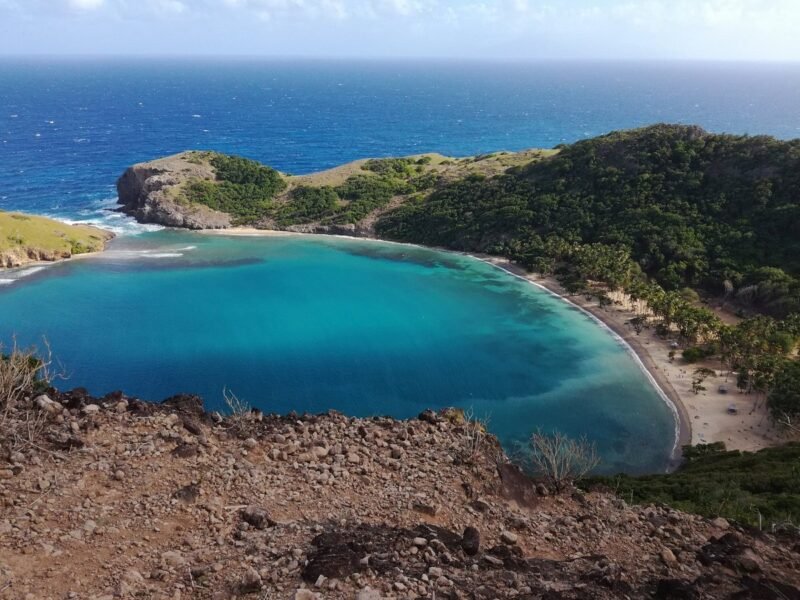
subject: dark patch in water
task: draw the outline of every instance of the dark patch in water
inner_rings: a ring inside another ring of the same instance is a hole
[[[437,268],[442,267],[462,271],[466,268],[463,264],[456,260],[449,260],[445,254],[430,252],[423,250],[402,250],[372,243],[361,245],[354,244],[345,246],[340,244],[332,245],[336,249],[351,255],[368,259],[408,263],[427,268]]]
[[[231,268],[249,266],[262,263],[263,259],[252,257],[222,260],[194,260],[190,262],[183,258],[156,258],[150,259],[144,258],[133,260],[116,261],[112,260],[95,263],[101,270],[109,272],[150,271],[162,271],[178,269],[182,270],[216,268],[220,267]]]

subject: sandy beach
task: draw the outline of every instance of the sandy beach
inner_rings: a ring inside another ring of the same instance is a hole
[[[686,365],[680,357],[680,349],[674,359],[670,360],[670,342],[657,336],[652,328],[645,329],[638,336],[629,322],[636,314],[624,294],[615,294],[612,306],[602,307],[596,299],[588,299],[583,295],[568,294],[554,278],[530,273],[506,259],[487,255],[471,255],[477,258],[540,286],[591,314],[615,333],[633,352],[676,411],[679,425],[676,446],[723,442],[728,449],[753,451],[786,441],[770,421],[764,399],[737,391],[734,378],[727,378],[724,368],[719,362],[711,361]],[[206,230],[208,234],[247,236],[274,236],[315,235],[292,232],[265,230],[253,228],[234,228],[222,230]],[[700,367],[706,367],[715,371],[717,375],[707,378],[703,384],[706,390],[695,394],[692,389],[692,377],[694,370]],[[732,404],[738,411],[733,415],[728,410]],[[726,386],[727,394],[720,391],[720,386]],[[354,238],[367,241],[373,238]]]
[[[251,227],[233,227],[222,229],[207,229],[197,230],[195,232],[210,235],[239,236],[280,237],[300,235],[317,235],[289,231],[260,229]]]
[[[723,442],[728,449],[753,451],[786,441],[770,421],[764,398],[739,393],[733,377],[727,377],[724,367],[717,361],[687,364],[680,358],[680,349],[674,359],[670,360],[670,342],[657,336],[653,328],[645,329],[638,335],[628,321],[636,315],[628,299],[620,293],[611,296],[614,304],[603,308],[596,299],[587,299],[585,295],[568,294],[554,278],[532,274],[502,258],[478,256],[482,259],[545,288],[590,313],[616,333],[633,351],[667,397],[671,400],[677,411],[680,423],[679,445]],[[707,378],[703,384],[706,390],[695,394],[692,389],[692,373],[701,366],[714,370],[717,375]],[[737,414],[731,414],[728,410],[731,405],[736,406]],[[721,385],[728,389],[726,393],[720,391]]]

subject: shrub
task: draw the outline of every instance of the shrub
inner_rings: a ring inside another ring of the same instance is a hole
[[[341,185],[336,188],[337,193],[343,198],[349,200],[348,204],[336,217],[337,222],[356,223],[378,208],[386,205],[394,195],[409,193],[414,189],[404,181],[385,176],[363,175],[356,175],[350,177]]]
[[[49,347],[43,358],[36,348],[20,348],[15,341],[6,353],[0,346],[0,449],[11,451],[27,446],[38,445],[45,432],[48,420],[48,414],[33,404],[32,399],[47,388],[51,379]]]
[[[6,353],[0,344],[0,411],[2,420],[6,417],[8,413],[20,404],[22,400],[47,387],[51,378],[49,370],[50,364],[50,354],[48,348],[44,358],[40,357],[38,350],[34,348],[20,348],[15,340]]]
[[[800,431],[798,421],[800,421],[800,363],[794,360],[786,360],[781,368],[775,376],[774,382],[768,397],[768,405],[772,418],[776,421],[792,429]]]
[[[272,206],[272,200],[277,193],[285,189],[286,183],[278,172],[255,161],[239,157],[216,154],[209,161],[216,171],[216,182],[206,181],[194,181],[187,186],[184,193],[188,201],[205,205],[213,209],[233,215],[237,224],[252,223],[267,215]]]
[[[584,477],[598,465],[600,461],[594,444],[589,442],[585,437],[573,439],[557,431],[549,435],[538,431],[531,436],[527,447],[523,449],[523,460],[538,476],[542,477],[558,492],[562,491]]]
[[[384,176],[406,176],[411,174],[412,170],[412,165],[416,162],[412,159],[406,158],[386,158],[382,159],[373,159],[366,161],[362,168]]]
[[[710,356],[714,353],[705,348],[697,346],[693,346],[686,349],[682,352],[682,356],[685,362],[691,364],[700,361]]]
[[[217,154],[210,159],[210,163],[215,167],[217,180],[239,185],[254,185],[266,196],[272,197],[276,193],[285,189],[286,185],[279,173],[275,170],[252,160],[240,157]]]
[[[337,206],[339,198],[334,188],[327,186],[319,187],[301,186],[292,190],[289,201],[280,207],[276,216],[277,222],[282,225],[287,225],[295,223],[307,223],[316,221],[331,213]]]
[[[710,518],[723,517],[757,527],[761,521],[777,526],[788,522],[796,524],[800,518],[800,479],[797,466],[800,462],[800,444],[792,443],[755,452],[725,451],[724,445],[719,443],[684,448],[684,463],[675,473],[639,476],[592,477],[585,483],[586,488],[598,483],[616,490],[617,494],[628,501],[639,504],[664,503],[678,510],[696,513]]]

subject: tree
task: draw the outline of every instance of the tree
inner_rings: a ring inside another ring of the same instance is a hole
[[[800,416],[800,363],[794,360],[785,360],[776,374],[767,401],[772,418],[777,422],[787,425],[796,424]]]
[[[696,396],[700,391],[704,391],[707,389],[702,385],[706,379],[710,376],[716,375],[715,371],[708,368],[703,367],[697,368],[694,372],[694,376],[692,382],[692,389]]]

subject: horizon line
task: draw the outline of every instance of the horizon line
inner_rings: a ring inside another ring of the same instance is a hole
[[[545,64],[572,63],[595,64],[709,64],[732,65],[800,65],[800,59],[760,59],[688,58],[645,57],[641,58],[603,57],[599,58],[577,57],[487,57],[391,55],[379,56],[280,54],[245,54],[167,53],[161,54],[137,53],[0,53],[0,61],[21,60],[50,60],[54,61],[103,60],[182,60],[259,61],[358,62],[370,63],[393,62],[419,63],[424,62],[467,63],[489,63]]]

